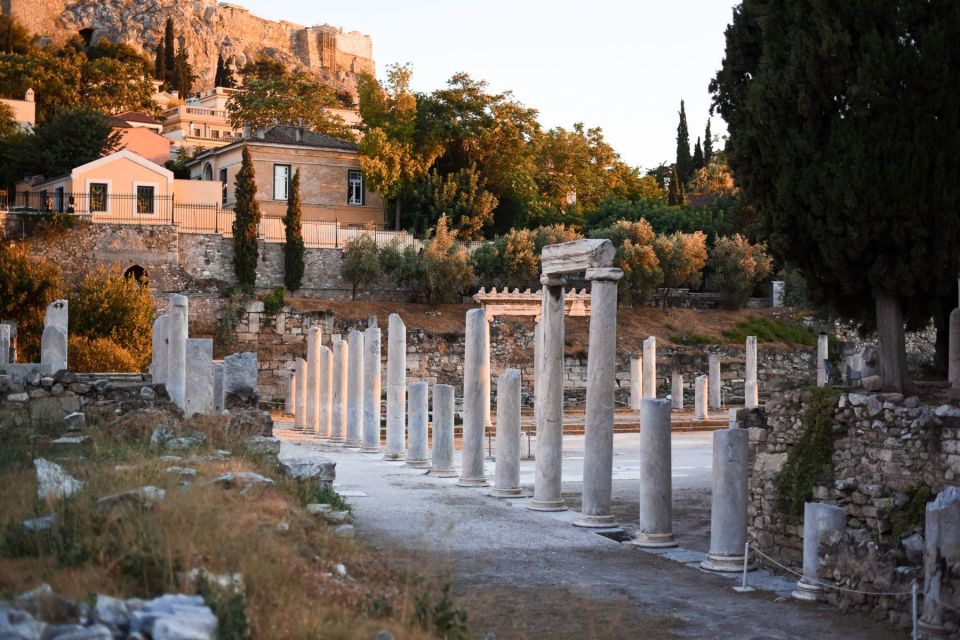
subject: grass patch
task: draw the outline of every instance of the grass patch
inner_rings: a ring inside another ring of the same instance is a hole
[[[721,342],[717,338],[692,332],[692,333],[672,335],[670,337],[670,341],[675,344],[689,346],[715,344]]]
[[[811,398],[804,412],[802,419],[804,430],[800,438],[789,451],[786,462],[774,481],[779,510],[789,522],[802,522],[805,501],[810,499],[814,486],[819,482],[828,478],[832,471],[832,458],[834,441],[833,424],[834,412],[841,394],[839,390],[828,388],[810,388]]]
[[[746,320],[739,323],[733,328],[722,331],[723,337],[732,342],[744,342],[748,336],[756,336],[759,343],[778,342],[793,346],[815,346],[817,342],[817,335],[810,329],[800,324],[779,319],[759,316],[752,316]]]

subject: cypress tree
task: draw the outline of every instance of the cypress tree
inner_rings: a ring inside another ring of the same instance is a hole
[[[245,145],[242,154],[242,165],[236,179],[235,196],[235,218],[233,224],[234,248],[234,269],[239,285],[244,288],[252,290],[255,286],[258,255],[257,233],[261,215],[256,196],[255,172],[249,150]]]
[[[172,18],[168,18],[166,22],[163,42],[164,64],[164,81],[170,84],[175,80],[175,58],[174,27]]]
[[[164,88],[166,88],[168,77],[167,79],[165,64],[165,44],[163,38],[158,42],[154,66],[154,78],[162,83]]]
[[[681,108],[679,114],[679,122],[677,130],[677,150],[675,168],[675,174],[682,183],[686,183],[689,179],[692,173],[692,161],[689,142],[689,135],[684,101],[681,99]]]
[[[703,145],[703,157],[705,166],[710,164],[713,157],[713,145],[710,120],[708,117]]]
[[[192,83],[194,78],[186,49],[181,43],[175,57],[175,70],[174,75],[175,85],[182,98],[186,98],[192,92]]]
[[[682,206],[685,201],[685,192],[684,187],[678,177],[678,173],[675,167],[671,174],[670,189],[668,195],[668,205],[673,206]]]
[[[304,270],[304,257],[305,247],[302,232],[302,221],[300,187],[300,169],[298,168],[294,174],[290,185],[286,213],[283,221],[285,232],[284,259],[284,283],[287,290],[295,291],[301,287]]]
[[[701,141],[699,137],[698,138],[694,148],[694,152],[692,160],[692,167],[696,172],[706,166],[704,152],[701,146]]]
[[[215,76],[215,86],[220,87],[231,88],[235,87],[235,83],[232,72],[229,67],[227,67],[223,59],[222,54],[218,54],[217,66]]]

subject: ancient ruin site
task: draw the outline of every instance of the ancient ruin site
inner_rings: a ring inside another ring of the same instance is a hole
[[[875,0],[841,6],[807,0],[651,2],[391,3],[377,0],[361,7],[266,2],[2,0],[0,4],[0,601],[0,640],[510,640],[515,639],[960,640],[960,189],[960,11],[947,1]]]

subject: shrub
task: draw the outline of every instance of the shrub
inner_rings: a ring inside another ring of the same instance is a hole
[[[767,318],[760,316],[752,316],[748,319],[739,323],[732,329],[723,330],[722,335],[729,340],[737,342],[744,342],[747,336],[756,336],[759,343],[770,342],[780,342],[790,345],[815,346],[817,342],[817,335],[810,329],[802,325],[773,318]]]
[[[381,254],[380,262],[385,272],[393,276],[399,286],[409,287],[417,299],[430,304],[454,302],[462,291],[473,284],[476,278],[470,258],[463,247],[456,244],[452,234],[448,229],[446,216],[441,216],[436,228],[434,238],[419,252],[410,247],[401,250],[395,246],[387,247]]]
[[[68,344],[69,366],[70,370],[76,372],[136,372],[141,370],[141,366],[133,355],[127,350],[109,338],[91,338],[79,335],[70,335]]]
[[[654,239],[653,248],[659,261],[660,268],[663,273],[663,286],[666,290],[663,295],[662,302],[665,307],[669,303],[669,289],[685,287],[696,288],[700,286],[703,268],[707,261],[706,236],[701,230],[691,233],[675,232],[669,235],[659,235]]]
[[[727,308],[742,308],[746,304],[757,285],[771,273],[772,262],[764,244],[752,244],[743,236],[737,234],[731,237],[717,237],[709,261],[713,274],[710,287],[721,295],[721,304]]]
[[[39,361],[40,338],[43,330],[43,315],[48,304],[54,300],[61,285],[59,272],[54,266],[32,259],[25,248],[4,242],[0,246],[0,318],[18,321],[17,335],[18,354],[22,362]]]
[[[269,314],[275,314],[280,312],[283,308],[286,302],[285,297],[285,286],[279,286],[274,288],[272,292],[261,297],[261,300],[264,304],[264,311]]]
[[[377,244],[374,238],[367,234],[363,234],[351,239],[346,245],[343,252],[343,262],[341,268],[341,276],[352,285],[352,299],[356,299],[357,290],[359,286],[366,286],[375,281],[380,273]]]
[[[625,273],[618,286],[619,297],[622,303],[627,305],[642,306],[651,300],[663,279],[663,275],[658,258],[653,248],[654,234],[650,224],[642,219],[636,222],[621,220],[609,227],[595,232],[592,237],[609,239],[616,248],[614,265]]]

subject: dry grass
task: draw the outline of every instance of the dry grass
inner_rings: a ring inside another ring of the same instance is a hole
[[[387,568],[381,557],[351,540],[334,536],[330,528],[303,510],[294,484],[277,476],[269,464],[242,455],[225,419],[193,420],[169,425],[182,432],[203,431],[207,441],[195,451],[177,452],[185,461],[162,463],[146,444],[159,416],[130,417],[92,430],[96,447],[84,457],[56,461],[87,485],[81,493],[60,503],[38,502],[31,457],[40,455],[55,459],[42,443],[29,444],[25,436],[8,435],[0,447],[17,449],[24,455],[7,457],[0,467],[0,515],[0,594],[9,597],[47,581],[58,592],[83,601],[96,592],[125,597],[147,597],[170,591],[196,592],[186,574],[198,567],[217,574],[242,574],[250,633],[253,638],[371,638],[380,629],[389,629],[399,638],[430,638],[416,621],[416,597],[435,585],[420,576]],[[167,496],[150,510],[138,504],[125,504],[106,513],[97,513],[95,499],[148,485],[164,488]],[[278,485],[245,492],[208,483],[219,475],[230,470],[253,470],[276,479]],[[22,520],[51,512],[58,514],[54,535],[20,534]],[[179,476],[166,470],[172,465],[193,467],[199,474],[183,487]],[[210,454],[232,442],[235,455],[220,460]],[[349,575],[340,577],[335,568],[342,562]]]

